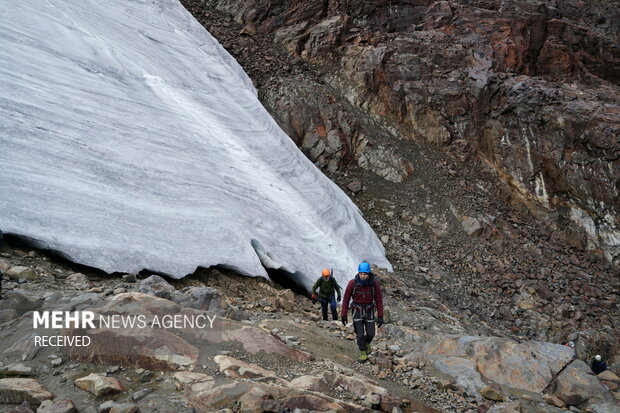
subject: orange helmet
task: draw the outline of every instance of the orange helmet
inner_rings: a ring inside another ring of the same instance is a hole
[[[326,277],[331,275],[331,273],[329,269],[325,268],[322,271],[322,276]]]

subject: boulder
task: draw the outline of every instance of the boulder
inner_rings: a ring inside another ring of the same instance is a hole
[[[79,273],[75,273],[68,276],[65,281],[70,284],[74,287],[78,289],[85,289],[89,287],[89,283],[87,277],[83,274]]]
[[[542,398],[547,403],[556,407],[562,408],[566,406],[564,402],[556,396],[548,394],[544,394]]]
[[[43,400],[54,399],[54,395],[50,392],[40,383],[34,379],[18,378],[4,378],[0,380],[0,404],[4,403],[9,404],[19,404],[27,401],[31,406],[39,406]]]
[[[199,354],[199,350],[175,333],[166,330],[146,328],[142,329],[120,328],[99,328],[92,330],[87,330],[87,335],[91,341],[90,345],[85,347],[74,346],[67,349],[67,354],[74,360],[107,364],[113,363],[129,367],[142,368],[152,370],[168,370],[191,369],[195,367]],[[68,335],[79,335],[81,330],[71,330]]]
[[[20,266],[16,266],[9,269],[6,274],[9,279],[16,280],[20,280],[33,281],[38,279],[38,275],[34,269],[27,267]]]
[[[97,413],[135,413],[139,412],[139,408],[137,405],[129,403],[120,403],[112,401],[108,401],[98,406]]]
[[[606,370],[597,375],[597,376],[600,380],[620,384],[620,377],[618,377],[615,373],[610,370]]]
[[[178,291],[172,291],[169,299],[183,307],[208,311],[211,313],[231,318],[234,309],[221,295],[216,289],[208,287],[186,287]]]
[[[125,282],[129,283],[133,283],[137,282],[137,278],[135,274],[124,274],[122,277],[122,281]]]
[[[92,340],[88,347],[74,347],[67,348],[68,355],[75,360],[113,364],[152,370],[167,370],[194,369],[200,351],[182,337],[191,338],[198,342],[209,344],[208,338],[197,329],[178,329],[150,328],[154,315],[185,315],[183,308],[168,300],[141,293],[123,293],[115,296],[99,308],[94,309],[98,314],[105,315],[145,316],[145,328],[114,328],[102,327],[88,330],[70,329],[63,331],[67,335],[86,335]],[[196,310],[186,310],[194,315],[203,313]],[[221,343],[221,335],[215,338]]]
[[[301,376],[290,381],[289,386],[299,390],[313,391],[320,393],[326,393],[335,388],[341,386],[348,390],[350,393],[358,395],[375,393],[373,394],[383,395],[387,394],[387,390],[377,385],[366,377],[355,373],[343,374],[330,371],[326,371],[316,375],[307,375]]]
[[[264,352],[268,354],[276,354],[297,361],[310,361],[315,358],[312,354],[292,348],[274,337],[258,328],[250,326],[236,326],[228,324],[224,330],[222,340],[229,342],[239,342],[245,350],[252,354],[256,354],[260,352]]]
[[[587,364],[581,360],[574,360],[560,373],[552,384],[550,393],[556,396],[560,399],[568,406],[577,406],[589,403],[614,403],[614,397],[609,391],[598,379],[591,371]]]
[[[259,378],[271,378],[276,379],[277,377],[274,372],[262,368],[254,364],[244,362],[229,356],[219,355],[212,358],[219,366],[220,372],[224,373],[227,377],[253,379]]]
[[[96,305],[101,302],[102,294],[94,293],[86,293],[75,296],[71,298],[69,302],[70,306],[70,311],[81,311],[87,307]]]
[[[487,386],[483,388],[480,390],[480,394],[485,398],[491,400],[499,402],[501,402],[505,399],[502,395],[501,388],[497,385],[490,385],[492,386]]]
[[[32,368],[28,367],[21,363],[17,363],[6,366],[0,368],[0,377],[27,377],[32,375]]]
[[[270,411],[293,411],[297,409],[302,409],[318,411],[355,412],[361,412],[365,410],[358,405],[338,401],[328,396],[318,393],[298,390],[288,386],[248,381],[233,381],[227,379],[223,381],[207,381],[196,383],[187,389],[186,394],[187,401],[197,410],[204,411],[212,411],[223,408],[237,402],[241,403],[241,412]]]
[[[506,387],[539,393],[544,390],[554,377],[573,357],[573,351],[565,346],[549,343],[531,341],[520,343],[506,338],[444,335],[439,335],[427,341],[422,347],[419,357],[428,362],[441,372],[454,378],[456,383],[461,385],[470,390],[474,389],[481,390],[485,385],[482,379]]]
[[[204,381],[193,384],[187,391],[186,396],[190,404],[195,408],[199,410],[209,411],[228,406],[237,401],[245,394],[250,392],[254,387],[262,388],[261,385],[248,382],[230,382],[222,384],[217,384],[212,381]]]
[[[43,305],[44,299],[42,298],[36,297],[22,290],[15,289],[13,290],[3,292],[3,298],[0,302],[0,310],[8,309],[16,311],[22,314],[25,312],[37,310]]]
[[[78,413],[77,407],[75,405],[71,400],[65,399],[59,400],[47,400],[43,401],[37,410],[37,413]]]
[[[153,275],[145,279],[140,282],[138,287],[138,291],[147,294],[153,295],[157,297],[168,299],[172,298],[172,293],[176,291],[174,287],[161,277],[156,275]]]
[[[265,388],[257,387],[252,387],[249,391],[239,398],[240,412],[281,412],[281,403],[272,396]]]
[[[275,354],[299,361],[308,361],[314,359],[311,354],[292,348],[262,329],[217,316],[214,322],[213,328],[181,328],[151,329],[150,324],[153,317],[171,316],[192,318],[198,316],[205,317],[205,311],[182,307],[169,300],[138,292],[131,292],[117,295],[100,307],[92,309],[99,314],[134,315],[139,314],[146,317],[147,328],[124,328],[116,329],[100,328],[85,331],[93,342],[87,347],[73,347],[68,350],[70,356],[75,359],[94,362],[102,362],[158,370],[168,370],[193,369],[202,351],[211,352],[223,342],[236,342],[241,344],[246,351],[255,354],[262,351],[268,354]],[[70,330],[65,334],[74,335],[84,335],[84,330]],[[157,279],[149,277],[151,281]]]
[[[93,394],[97,397],[116,394],[125,390],[118,380],[112,377],[107,377],[92,373],[90,375],[77,379],[74,383],[76,387],[89,392]]]

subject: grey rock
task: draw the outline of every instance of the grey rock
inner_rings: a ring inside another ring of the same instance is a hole
[[[0,324],[6,322],[14,320],[19,317],[19,314],[17,310],[13,309],[2,309],[4,310],[0,310]]]
[[[154,391],[154,389],[150,388],[144,388],[146,389],[142,389],[134,393],[131,397],[133,401],[138,401],[142,399]]]
[[[401,349],[400,345],[396,344],[389,346],[389,350],[395,353],[400,351]]]
[[[0,368],[0,377],[27,377],[32,375],[32,368],[28,367],[21,363],[15,363],[17,364],[12,364],[5,367]]]
[[[176,291],[175,288],[166,281],[161,277],[156,275],[153,275],[145,279],[140,282],[138,287],[138,291],[144,293],[167,299],[171,299],[172,293]]]
[[[60,400],[56,399],[57,400],[47,400],[43,401],[37,410],[37,413],[78,413],[77,407],[75,405],[71,400],[65,399]]]
[[[93,293],[84,293],[86,294],[81,294],[70,299],[69,304],[71,308],[70,312],[71,311],[76,311],[92,306],[100,301],[100,297],[99,294]]]
[[[88,287],[89,283],[87,278],[84,274],[78,273],[74,273],[67,277],[66,281],[74,287],[78,289],[84,289]]]
[[[0,310],[5,309],[9,309],[17,311],[20,313],[37,310],[43,305],[44,299],[33,296],[22,290],[15,289],[11,291],[7,291],[3,293],[3,298],[0,302]]]
[[[110,413],[135,413],[139,412],[139,407],[136,405],[128,403],[124,403],[122,404],[118,404],[114,406],[110,409]]]
[[[351,181],[347,186],[351,192],[356,193],[360,192],[362,190],[362,186],[361,182],[357,181]]]
[[[576,359],[571,363],[560,373],[552,384],[551,390],[552,394],[558,397],[568,406],[573,406],[580,405],[584,403],[614,403],[615,399],[609,391],[591,371],[587,364],[581,360]]]
[[[132,274],[126,274],[122,276],[122,281],[124,282],[133,283],[137,282],[137,278],[136,275]]]
[[[173,293],[171,300],[182,306],[191,308],[213,312],[219,314],[224,310],[230,307],[223,299],[220,293],[215,289],[208,287],[187,287]]]
[[[112,401],[108,401],[98,406],[97,413],[135,413],[139,411],[138,406],[128,403],[119,403]]]

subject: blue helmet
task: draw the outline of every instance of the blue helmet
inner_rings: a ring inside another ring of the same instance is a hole
[[[365,262],[361,262],[358,267],[358,272],[366,273],[370,273],[371,272],[371,268],[369,263],[364,261]]]

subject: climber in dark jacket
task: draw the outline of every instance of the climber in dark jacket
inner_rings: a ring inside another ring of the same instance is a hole
[[[345,327],[348,322],[347,314],[350,300],[352,301],[350,305],[352,313],[354,329],[357,336],[357,342],[360,353],[359,362],[365,362],[368,358],[368,354],[372,352],[371,343],[375,335],[375,317],[374,312],[376,307],[377,315],[377,327],[381,327],[383,323],[383,304],[382,295],[378,279],[371,273],[370,264],[367,262],[361,262],[358,267],[358,273],[355,278],[349,282],[345,291],[341,312],[342,322]]]
[[[321,305],[323,320],[328,321],[327,309],[329,303],[331,310],[333,320],[338,320],[336,296],[339,303],[341,300],[341,289],[337,282],[334,278],[331,271],[328,269],[322,269],[322,275],[315,283],[312,289],[312,297],[313,301],[317,299],[317,289],[319,290],[318,297]]]
[[[591,370],[597,375],[607,370],[608,369],[607,365],[600,355],[596,355],[593,359],[591,363]]]

